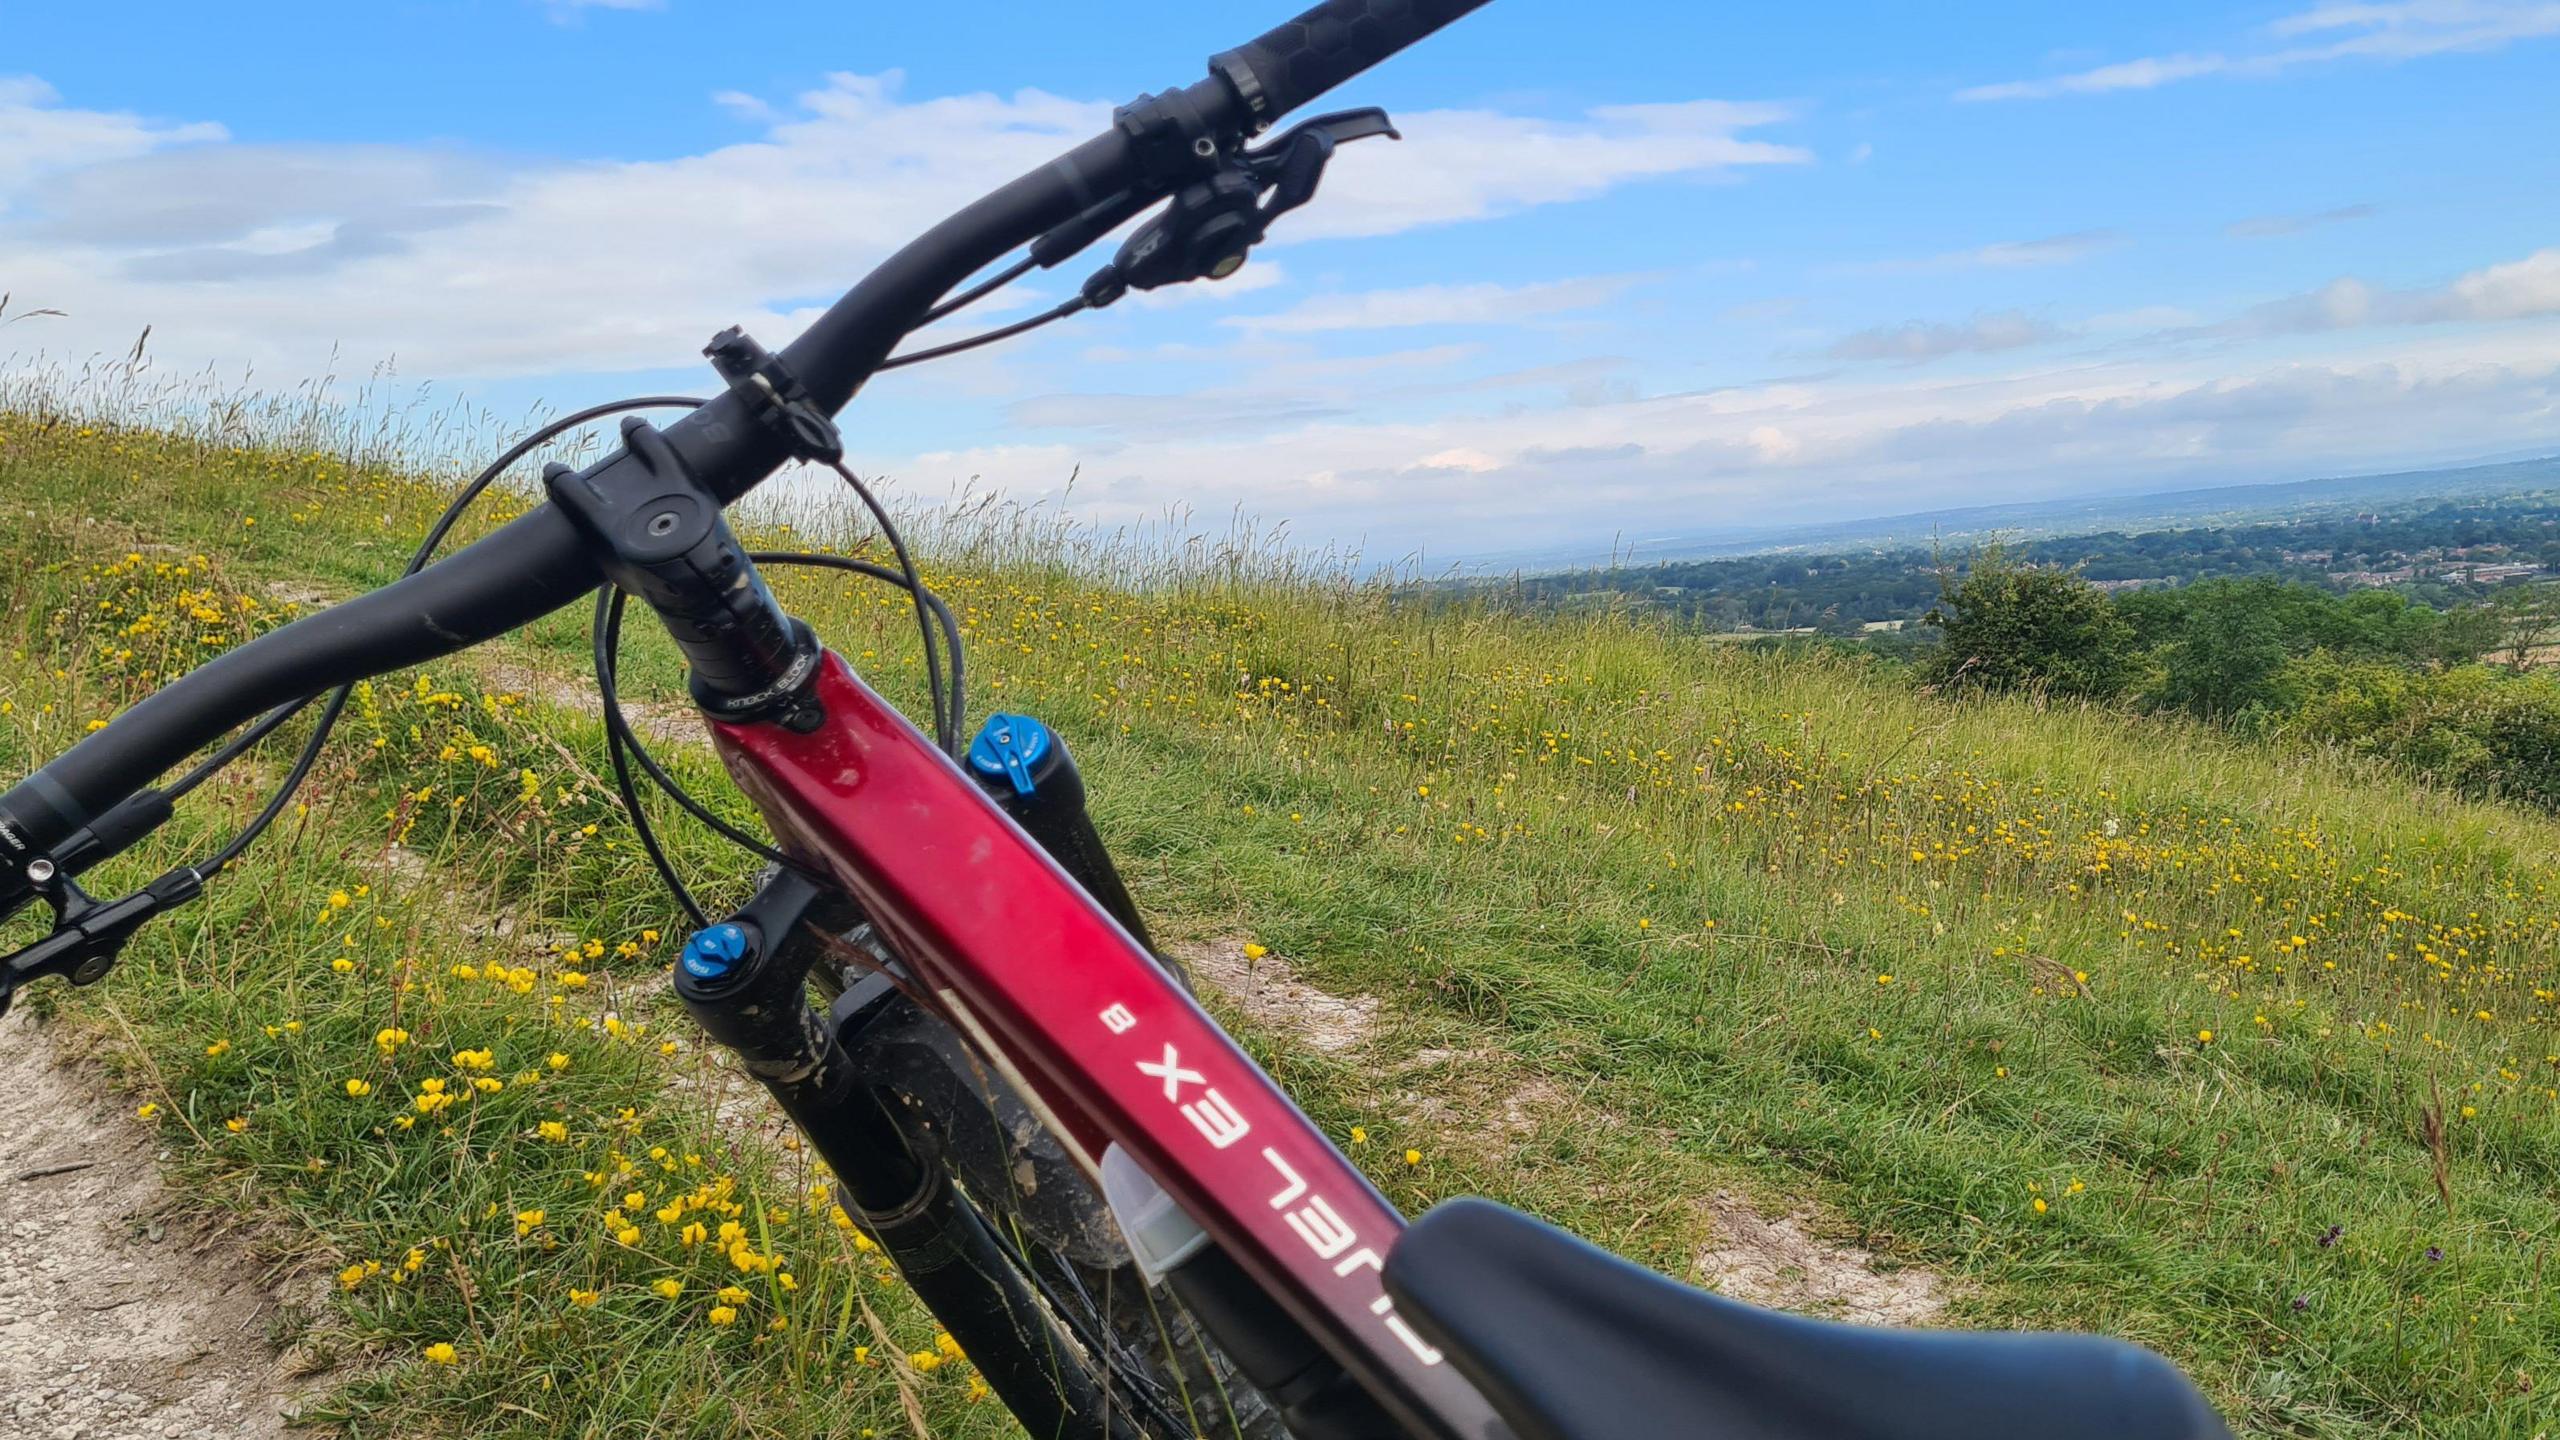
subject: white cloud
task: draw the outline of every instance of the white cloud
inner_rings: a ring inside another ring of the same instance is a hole
[[[1083,467],[1070,509],[1104,524],[1145,522],[1175,509],[1285,516],[1302,536],[1365,540],[1371,553],[1388,559],[1424,544],[1441,554],[1605,534],[1628,515],[1685,515],[1693,527],[1785,521],[2084,491],[2303,476],[2447,461],[2560,441],[2560,325],[2522,332],[2223,370],[2209,357],[2172,365],[2132,358],[1950,382],[1790,382],[1581,405],[1502,408],[1426,420],[1329,416],[1242,436],[1204,427],[1173,435],[1117,435],[1107,442],[1004,445],[871,460],[930,490],[971,474],[1015,497],[1056,501],[1070,468]]]
[[[2440,310],[2439,319],[2506,320],[2560,315],[2560,248],[2551,248],[2513,262],[2488,267],[2461,277],[2433,302]]]
[[[2472,271],[2443,286],[2391,290],[2348,276],[2314,291],[2263,304],[2228,322],[2209,328],[2207,333],[2244,336],[2298,335],[2376,326],[2498,322],[2560,317],[2560,248],[2548,248],[2521,259]]]
[[[1219,323],[1255,334],[1300,334],[1424,326],[1513,324],[1528,319],[1595,308],[1614,299],[1642,277],[1602,275],[1512,286],[1495,284],[1431,285],[1310,297],[1286,311],[1262,315],[1226,317]]]
[[[1553,121],[1481,111],[1418,112],[1397,115],[1404,142],[1370,141],[1343,150],[1327,173],[1320,203],[1284,222],[1281,234],[1290,239],[1383,235],[1428,225],[1491,217],[1543,205],[1590,198],[1628,183],[1677,177],[1714,178],[1748,167],[1809,164],[1813,155],[1802,148],[1738,138],[1738,132],[1784,122],[1793,112],[1780,105],[1698,101],[1685,103],[1599,107],[1579,121]]]
[[[2023,348],[2065,338],[2072,333],[2020,310],[1984,313],[1962,322],[1909,321],[1900,325],[1863,330],[1844,337],[1826,350],[1828,358],[1847,361],[1891,360],[1911,365],[1966,352],[1987,353]]]
[[[2192,328],[2203,322],[2195,312],[2180,306],[2154,305],[2102,313],[2089,317],[2082,328],[2092,332],[2114,334],[2148,334],[2162,330]]]
[[[36,77],[0,75],[0,218],[8,215],[11,192],[45,174],[138,155],[166,146],[218,142],[228,137],[223,127],[210,123],[165,125],[125,112],[86,111],[62,107],[56,90]]]
[[[1257,379],[1333,383],[1369,376],[1410,377],[1482,356],[1486,347],[1476,343],[1456,343],[1404,349],[1370,355],[1336,356],[1318,354],[1309,348],[1299,354],[1275,359],[1258,373]]]
[[[2231,58],[2218,54],[2160,56],[2117,63],[2041,81],[2017,81],[1974,87],[1958,92],[1956,100],[1967,102],[2049,98],[2072,94],[2101,94],[2116,91],[2150,89],[2180,80],[2227,72],[2235,66]]]
[[[1832,515],[2158,478],[2305,474],[2560,440],[2560,252],[2546,252],[2426,290],[2341,289],[2284,334],[2393,322],[2507,319],[2508,329],[2446,329],[2311,363],[2241,365],[2219,346],[2169,360],[2118,350],[2059,371],[2026,362],[2039,321],[2002,315],[1868,341],[1877,358],[2006,351],[2016,372],[1951,380],[1898,371],[1659,395],[1625,361],[1589,356],[1480,376],[1461,368],[1508,335],[1339,361],[1324,354],[1325,336],[1573,316],[1623,297],[1638,275],[1330,293],[1261,316],[1227,316],[1218,345],[1167,350],[1141,330],[1113,358],[1189,366],[1191,394],[1061,394],[984,354],[919,378],[1010,401],[1019,444],[861,457],[931,494],[973,474],[1020,498],[1055,494],[1080,463],[1076,513],[1109,522],[1148,519],[1181,502],[1294,518],[1305,535],[1488,545],[1626,514]],[[758,120],[748,141],[652,162],[536,163],[431,147],[232,144],[217,127],[71,109],[35,82],[0,82],[0,271],[23,305],[72,311],[8,336],[67,355],[122,351],[146,322],[166,363],[253,363],[270,386],[323,372],[333,351],[441,379],[686,365],[704,336],[735,320],[777,344],[872,261],[957,205],[1103,127],[1109,107],[1035,92],[910,100],[892,76],[842,76]],[[1657,178],[1714,179],[1803,157],[1734,138],[1778,111],[1704,105],[1605,110],[1564,122],[1472,111],[1400,116],[1413,140],[1346,148],[1298,233],[1361,234],[1467,221]],[[2063,265],[2120,240],[2084,231],[1893,263],[1920,272]],[[1056,297],[1081,269],[1033,284]]]
[[[1258,246],[1243,267],[1225,278],[1164,287],[1153,291],[1133,291],[1121,302],[1143,308],[1166,309],[1228,303],[1250,294],[1286,285],[1290,275]],[[1080,280],[1091,269],[1070,264],[1064,271]]]
[[[2036,99],[2147,89],[2203,76],[2265,77],[2302,67],[2354,59],[2394,62],[2446,54],[2485,52],[2524,40],[2560,36],[2560,4],[2548,0],[2401,0],[2397,3],[2337,3],[2321,5],[2274,22],[2267,29],[2279,41],[2321,36],[2320,42],[2233,54],[2219,51],[2137,59],[2053,77],[1977,86],[1958,92],[1956,99],[1971,102]]]
[[[594,10],[629,11],[654,11],[666,9],[667,0],[540,0],[555,23],[571,23],[585,11]]]
[[[660,161],[531,164],[426,147],[226,144],[218,125],[172,125],[65,107],[37,81],[0,82],[0,268],[25,302],[70,312],[44,336],[57,353],[119,352],[146,323],[166,363],[252,365],[273,384],[324,372],[332,355],[397,358],[408,375],[462,379],[682,365],[713,330],[741,321],[773,345],[893,248],[981,193],[1107,127],[1110,106],[1030,91],[910,100],[895,75],[834,75],[745,142]],[[1697,103],[1603,108],[1562,122],[1475,110],[1401,115],[1408,141],[1350,146],[1333,165],[1318,204],[1290,217],[1274,239],[1383,234],[1589,198],[1629,182],[1802,161],[1801,151],[1737,139],[1735,131],[1785,118],[1777,106]],[[1197,298],[1228,299],[1280,278],[1267,260]],[[756,106],[740,95],[722,103],[752,119]]]
[[[2431,54],[2447,48],[2471,48],[2527,36],[2553,33],[2552,6],[2539,0],[2398,0],[2394,3],[2331,3],[2270,23],[2268,30],[2281,38],[2346,30],[2382,37],[2372,42],[2373,50],[2390,53]]]
[[[1266,433],[1278,427],[1350,414],[1348,398],[1309,390],[1239,388],[1181,393],[1137,394],[1086,393],[1037,395],[1013,401],[1004,408],[1007,422],[1026,429],[1086,431],[1110,435],[1142,435],[1159,438],[1192,433]]]
[[[1197,361],[1237,377],[1226,384],[1139,393],[1093,390],[1037,393],[1007,403],[1002,413],[1008,425],[1027,432],[1075,432],[1104,452],[1186,436],[1213,435],[1234,439],[1286,433],[1318,420],[1352,420],[1386,410],[1482,401],[1476,397],[1501,396],[1504,406],[1609,404],[1635,397],[1627,360],[1603,356],[1454,378],[1445,371],[1484,354],[1484,347],[1463,344],[1419,347],[1366,356],[1327,356],[1306,342],[1244,339],[1213,353],[1193,346],[1172,354],[1135,355],[1087,350],[1084,359],[1107,363],[1143,358]]]
[[[1418,458],[1399,468],[1398,474],[1407,475],[1430,471],[1443,471],[1469,475],[1483,475],[1503,468],[1503,462],[1480,450],[1463,446],[1451,448]]]
[[[734,90],[723,90],[712,93],[712,101],[742,119],[762,123],[776,122],[781,114],[767,101],[750,93]]]
[[[2025,241],[2003,242],[1929,256],[1859,263],[1841,268],[1855,273],[1876,274],[1911,274],[1970,269],[2015,269],[2071,264],[2126,243],[2123,234],[2112,230],[2086,230]]]
[[[2379,213],[2377,206],[2366,202],[2307,214],[2275,214],[2252,217],[2235,222],[2226,227],[2226,233],[2233,238],[2253,239],[2284,237],[2325,226],[2367,219]]]

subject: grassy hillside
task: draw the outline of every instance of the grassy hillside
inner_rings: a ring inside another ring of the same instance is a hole
[[[1381,1002],[1376,1034],[1332,1053],[1247,1027],[1258,1053],[1408,1209],[1466,1191],[1520,1203],[1675,1274],[1690,1269],[1719,1187],[1822,1202],[1867,1249],[1947,1274],[1965,1323],[2103,1328],[2169,1351],[2254,1435],[2537,1436],[2560,1380],[2560,1314],[2540,1283],[2560,1228],[2560,908],[2555,824],[2173,723],[2004,702],[1948,706],[1836,664],[1751,657],[1621,618],[1399,610],[1380,592],[1230,555],[1162,555],[1137,586],[1107,584],[1133,563],[991,517],[942,527],[931,575],[967,622],[975,709],[1029,709],[1071,737],[1141,900],[1175,937],[1252,937],[1312,985]],[[781,1154],[720,1134],[682,1021],[616,994],[665,965],[675,924],[605,802],[595,725],[568,704],[584,622],[570,618],[487,656],[373,686],[295,827],[136,952],[110,984],[56,1006],[120,1064],[206,1201],[283,1221],[285,1241],[353,1277],[308,1322],[313,1344],[372,1355],[333,1407],[353,1434],[900,1433],[908,1395],[939,1434],[997,1433],[960,1363],[916,1369],[933,1342]],[[0,415],[11,668],[0,681],[0,774],[57,752],[165,675],[311,603],[391,576],[443,496],[425,483],[332,457]],[[781,574],[776,589],[893,695],[920,688],[901,598]],[[737,1224],[751,1262],[681,1237],[696,1215]],[[735,881],[745,864],[689,839],[688,868]]]

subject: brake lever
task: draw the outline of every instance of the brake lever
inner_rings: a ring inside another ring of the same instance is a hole
[[[1260,209],[1266,223],[1283,213],[1301,207],[1313,198],[1325,169],[1340,144],[1378,136],[1396,140],[1403,138],[1383,109],[1372,107],[1313,117],[1239,158],[1243,164],[1269,180],[1272,192]]]
[[[1341,144],[1375,136],[1402,139],[1385,112],[1374,107],[1313,117],[1260,146],[1224,156],[1209,175],[1176,191],[1165,211],[1133,233],[1114,260],[1086,281],[1081,293],[1090,309],[1106,307],[1131,289],[1150,290],[1200,279],[1223,279],[1237,271],[1279,216],[1304,205],[1314,197],[1326,167]]]

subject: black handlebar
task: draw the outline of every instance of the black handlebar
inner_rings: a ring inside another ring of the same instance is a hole
[[[1489,0],[1326,0],[1303,14],[1212,60],[1212,70],[1233,85],[1256,130],[1477,8]]]
[[[576,524],[548,503],[416,575],[269,633],[178,678],[0,797],[0,918],[29,898],[28,864],[48,855],[196,750],[264,711],[343,684],[457,652],[566,606],[601,583],[602,568]],[[940,298],[1000,257],[1088,215],[1137,213],[1189,179],[1167,169],[1164,149],[1142,120],[1172,114],[1210,141],[1197,153],[1202,166],[1282,114],[1479,6],[1487,0],[1329,0],[1312,11],[1211,62],[1211,78],[1122,110],[1113,129],[972,203],[887,259],[783,350],[781,358],[815,405],[831,416],[844,405]],[[790,449],[734,388],[665,430],[665,452],[724,504],[738,499],[787,461]],[[590,488],[609,489],[633,456],[624,448],[581,474]]]

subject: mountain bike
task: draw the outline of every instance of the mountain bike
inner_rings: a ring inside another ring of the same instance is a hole
[[[0,921],[41,899],[56,924],[0,965],[0,1009],[30,980],[101,981],[137,928],[213,884],[289,804],[357,681],[458,652],[586,599],[615,782],[649,858],[696,928],[674,968],[673,990],[710,1038],[734,1052],[837,1175],[844,1204],[1033,1437],[1161,1440],[1220,1434],[1321,1440],[1633,1440],[1667,1436],[2200,1440],[2229,1433],[2185,1377],[2152,1352],[2101,1337],[1870,1330],[1766,1312],[1659,1277],[1504,1206],[1455,1198],[1409,1224],[1205,1013],[1149,934],[1092,821],[1066,739],[1032,716],[997,714],[965,738],[963,637],[871,491],[845,465],[835,417],[874,373],[989,343],[1144,290],[1232,275],[1281,217],[1308,202],[1341,145],[1397,133],[1376,109],[1321,115],[1269,136],[1277,118],[1481,5],[1485,0],[1329,0],[1210,63],[1208,78],[1121,106],[1108,131],[962,209],[886,260],[777,354],[732,328],[705,349],[722,387],[708,398],[650,397],[569,415],[518,444],[460,492],[397,582],[270,632],[175,679],[0,797]],[[824,565],[900,587],[912,598],[930,682],[930,731],[907,720],[774,598],[764,567]],[[768,829],[749,834],[683,791],[623,717],[615,685],[622,623],[636,596],[672,637],[712,744]],[[180,798],[317,703],[301,753],[261,812],[218,852],[115,899],[89,895],[77,878],[159,828]],[[744,549],[723,508],[794,464],[835,469],[869,511],[897,564]],[[568,428],[652,406],[686,410],[662,428],[629,414],[603,460],[543,468],[544,503],[445,559],[433,558],[467,507],[517,461]],[[641,809],[643,779],[767,862],[751,900],[715,918],[683,887]],[[1063,304],[971,338],[893,355],[901,341],[1030,272],[1053,267],[1145,217]]]

